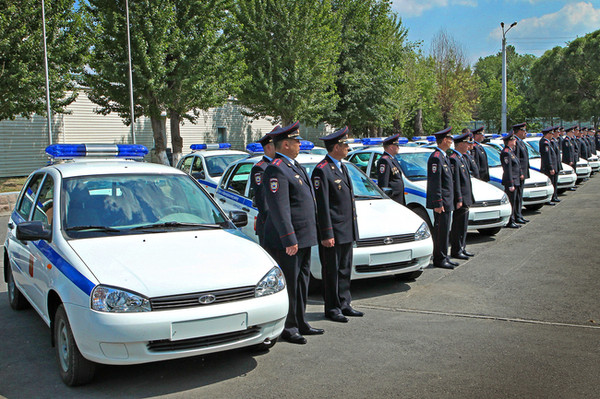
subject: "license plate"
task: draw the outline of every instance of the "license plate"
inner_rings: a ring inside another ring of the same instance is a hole
[[[545,190],[539,190],[537,191],[533,191],[531,196],[534,197],[543,196],[547,195],[547,191]]]
[[[212,318],[172,323],[171,328],[171,340],[175,341],[184,339],[200,337],[244,330],[247,328],[247,314],[244,313],[232,315]]]
[[[374,254],[370,254],[369,265],[375,265],[391,263],[408,261],[412,259],[412,250],[407,250],[403,251],[397,251],[388,253]]]
[[[476,221],[492,219],[496,219],[500,217],[500,212],[498,211],[488,211],[484,212],[480,212],[474,213],[473,220]]]

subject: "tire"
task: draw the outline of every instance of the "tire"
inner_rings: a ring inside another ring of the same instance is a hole
[[[557,188],[557,193],[560,194],[561,194],[565,193],[567,189],[563,188],[559,188],[558,190]]]
[[[420,277],[423,273],[423,270],[418,270],[412,272],[396,275],[397,278],[404,281],[408,281],[415,280]]]
[[[494,227],[496,228],[492,228],[478,229],[478,232],[483,235],[487,236],[491,236],[496,234],[501,231],[502,227]]]
[[[536,204],[532,205],[525,205],[525,208],[529,210],[534,211],[538,210],[542,208],[544,204]]]
[[[78,349],[63,305],[61,304],[56,311],[53,326],[53,331],[57,360],[61,377],[64,383],[69,386],[74,386],[86,384],[92,380],[95,372],[95,364],[84,358]]]
[[[8,297],[11,308],[15,310],[22,310],[28,308],[29,304],[27,300],[23,295],[16,285],[13,275],[12,269],[9,263],[5,266],[9,268],[8,273],[7,285]]]
[[[263,343],[255,345],[250,347],[251,352],[265,352],[270,350],[277,342],[278,338],[274,338],[276,339],[269,340],[271,341],[267,344],[263,342]]]
[[[428,213],[425,209],[420,207],[415,207],[417,208],[411,209],[411,210],[424,220],[427,224],[430,231],[432,231],[433,227],[432,223],[429,217]]]

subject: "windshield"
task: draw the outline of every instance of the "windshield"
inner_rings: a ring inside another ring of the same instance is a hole
[[[383,198],[383,193],[356,165],[350,162],[343,162],[347,169],[352,182],[355,199],[360,200],[364,199]],[[307,172],[310,177],[317,163],[303,163],[301,164]]]
[[[241,159],[245,159],[250,155],[246,154],[231,154],[229,155],[222,155],[206,156],[204,157],[207,169],[209,175],[213,177],[221,177],[228,165],[237,161]]]
[[[540,153],[539,152],[539,141],[524,141],[527,145],[528,152],[529,158],[537,158],[541,157]]]
[[[63,232],[70,238],[80,238],[106,235],[140,233],[142,228],[154,225],[162,231],[166,229],[181,228],[193,229],[203,227],[225,227],[229,228],[230,224],[222,213],[196,183],[193,179],[186,175],[166,175],[150,174],[148,175],[119,175],[79,176],[63,180],[62,195]]]
[[[431,152],[416,152],[414,153],[399,153],[395,156],[400,163],[403,174],[408,179],[412,181],[427,180],[427,165]]]
[[[500,151],[495,147],[494,147],[487,145],[482,145],[482,146],[486,152],[486,153],[488,160],[488,166],[490,167],[494,167],[501,166],[500,157]]]

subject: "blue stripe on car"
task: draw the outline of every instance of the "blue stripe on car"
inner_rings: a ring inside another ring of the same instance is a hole
[[[216,184],[205,180],[197,179],[200,184],[206,185],[212,188],[217,188],[217,186]]]
[[[426,198],[426,193],[425,193],[421,191],[410,188],[405,187],[404,191],[407,193],[419,196],[425,198]]]
[[[256,208],[252,206],[252,201],[246,198],[227,191],[219,188],[217,191],[218,193],[219,194],[227,198],[237,202],[243,205],[247,206],[256,210]]]

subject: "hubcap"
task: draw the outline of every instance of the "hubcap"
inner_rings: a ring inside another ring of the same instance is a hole
[[[57,343],[58,356],[62,370],[67,373],[69,369],[69,361],[68,363],[69,355],[69,343],[66,324],[64,320],[60,320],[58,327],[57,325],[58,330],[57,339]]]

